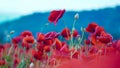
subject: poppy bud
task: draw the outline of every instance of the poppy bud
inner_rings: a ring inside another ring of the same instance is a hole
[[[74,17],[74,19],[78,19],[79,18],[79,14],[77,12]]]

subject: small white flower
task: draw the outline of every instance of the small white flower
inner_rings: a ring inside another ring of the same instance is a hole
[[[76,19],[80,18],[79,17],[79,14],[77,12],[74,17]]]
[[[34,64],[32,62],[30,65],[30,68],[34,68]]]

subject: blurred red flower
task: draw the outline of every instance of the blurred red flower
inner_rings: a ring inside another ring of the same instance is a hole
[[[28,43],[33,44],[34,42],[34,37],[32,36],[27,36],[23,38],[23,43],[27,43],[30,44]]]
[[[48,39],[54,39],[58,37],[59,35],[59,33],[53,32],[47,32],[49,33],[45,34],[45,38]]]
[[[37,37],[37,41],[40,43],[45,40],[45,35],[41,33],[38,33]]]
[[[45,52],[49,52],[50,50],[50,46],[48,45],[37,45],[37,47],[38,51]]]
[[[87,45],[88,45],[92,42],[88,39],[83,41],[85,42],[84,43]]]
[[[36,46],[38,50],[39,51],[43,52],[44,48],[44,46],[42,45],[38,45]]]
[[[20,63],[20,59],[19,58],[15,58],[13,62],[13,66],[16,68],[19,63]]]
[[[45,45],[44,48],[45,53],[46,52],[50,52],[50,46]]]
[[[25,46],[27,51],[34,43],[34,37],[32,36],[27,36],[23,38],[22,45],[24,48]]]
[[[95,29],[98,25],[96,23],[92,22],[93,23],[90,23],[86,29],[86,32],[94,33],[95,31]]]
[[[55,40],[55,46],[57,50],[60,50],[62,47],[62,43],[57,37]]]
[[[91,42],[92,46],[93,45],[99,44],[98,43],[96,36],[92,34],[92,35],[89,36],[89,38]]]
[[[17,44],[21,42],[20,41],[22,40],[22,37],[21,36],[18,36],[12,39],[12,41],[13,44]]]
[[[98,25],[95,29],[94,35],[96,36],[100,36],[100,35],[104,30],[104,28],[99,26]]]
[[[54,40],[52,39],[45,39],[43,43],[46,45],[50,45],[51,46],[53,44]]]
[[[43,59],[42,56],[44,54],[40,51],[32,50],[32,54],[34,58],[38,60],[42,60]]]
[[[106,44],[112,41],[112,39],[113,39],[111,35],[105,32],[102,32],[100,36],[99,38],[98,36],[98,40],[101,42]]]
[[[21,36],[24,37],[28,36],[32,36],[32,33],[29,31],[25,31],[21,33]]]
[[[73,33],[73,37],[77,37],[79,35],[77,30],[74,30]]]
[[[68,28],[64,28],[61,33],[62,36],[67,40],[69,40],[71,36],[70,31]]]
[[[63,10],[54,10],[51,12],[49,17],[48,18],[49,22],[54,22],[55,26],[58,21],[63,15],[65,11],[65,9]]]
[[[72,56],[72,58],[78,59],[79,57],[79,52],[77,50]]]

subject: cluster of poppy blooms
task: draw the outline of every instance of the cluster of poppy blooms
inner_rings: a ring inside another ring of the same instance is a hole
[[[101,57],[109,57],[109,59],[113,55],[118,55],[116,56],[120,57],[120,40],[114,41],[111,35],[104,30],[104,28],[93,22],[94,23],[90,23],[84,30],[83,28],[82,32],[90,33],[87,39],[81,38],[81,36],[76,29],[75,29],[71,31],[69,28],[65,27],[62,31],[58,33],[53,31],[48,33],[44,34],[41,32],[38,33],[36,39],[33,35],[32,32],[28,31],[25,31],[23,32],[18,36],[11,39],[11,43],[1,44],[0,47],[0,67],[7,68],[47,68],[57,68],[55,67],[62,68],[69,68],[69,67],[65,67],[64,63],[68,61],[73,59],[77,59],[78,61],[74,62],[78,65],[75,65],[73,68],[76,66],[78,67],[76,68],[86,68],[82,65],[85,65],[85,63],[95,60],[93,63],[98,63],[96,62],[96,58],[100,57],[99,59],[101,60]],[[50,22],[54,22],[55,26],[56,25],[58,21],[63,15],[65,11],[66,10],[53,10],[50,15],[48,19]],[[120,67],[119,64],[116,66],[116,64],[112,64],[112,63],[110,64],[117,67],[115,68]],[[75,15],[75,19],[78,19],[78,15],[79,14]],[[79,43],[82,39],[84,42],[83,44]],[[90,65],[88,65],[89,67],[90,68],[95,68],[95,66],[93,67],[90,67]],[[100,62],[108,63],[109,62],[103,61]],[[115,61],[112,62],[116,62],[116,58],[115,60]],[[83,62],[84,63],[79,63],[79,62]],[[101,65],[103,67],[104,68],[104,65]],[[97,66],[101,66],[99,65],[95,65]],[[117,62],[120,63],[118,60]],[[105,66],[108,65],[107,63]],[[62,37],[62,41],[61,39]],[[71,62],[73,61],[69,61]],[[79,64],[77,64],[78,62]],[[67,66],[67,64],[65,65]],[[98,68],[100,67],[96,67]]]

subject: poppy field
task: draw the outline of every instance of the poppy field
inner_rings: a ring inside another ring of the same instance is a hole
[[[23,31],[19,36],[13,37],[12,38],[12,34],[14,34],[14,31],[11,31],[7,37],[9,38],[10,42],[11,43],[0,44],[0,68],[120,68],[120,40],[113,40],[113,38],[111,34],[106,32],[104,28],[104,27],[98,25],[97,23],[93,22],[89,23],[87,27],[83,28],[82,26],[78,31],[75,27],[76,22],[79,18],[79,14],[77,12],[74,17],[74,19],[73,26],[70,28],[68,28],[65,21],[61,22],[62,23],[63,23],[64,29],[60,29],[61,31],[62,32],[57,32],[53,31],[46,33],[45,34],[41,32],[37,33],[37,34],[36,38],[31,31],[27,30]],[[58,20],[63,20],[62,17],[65,13],[65,10],[52,10],[48,18],[48,20],[51,24],[57,25]],[[78,32],[80,31],[81,33]]]

